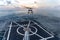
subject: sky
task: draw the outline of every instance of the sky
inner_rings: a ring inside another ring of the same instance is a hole
[[[33,5],[36,7],[38,6],[40,8],[40,7],[46,7],[49,8],[49,7],[56,7],[56,6],[58,7],[58,6],[60,7],[60,0],[0,0],[0,10],[2,9],[1,7],[3,6],[3,9],[7,8],[8,5],[10,7],[11,10],[13,8],[16,7],[17,8],[17,7],[20,7],[24,5],[24,6],[28,6],[31,7]],[[52,13],[53,15],[57,15],[57,16],[59,15],[60,18],[60,12],[59,13],[54,13],[54,14]],[[0,16],[4,14],[5,15],[6,14],[0,11]],[[7,1],[10,1],[10,2],[7,2]],[[35,3],[38,5],[35,5]],[[7,15],[8,13],[6,13]],[[11,7],[13,7],[11,8]],[[58,8],[60,10],[60,9]],[[11,2],[11,3],[10,2]],[[10,4],[9,4],[10,3]],[[40,12],[40,11],[39,11]]]
[[[38,1],[37,2],[40,7],[49,7],[53,6],[51,7],[58,6],[60,5],[60,0],[35,0],[31,1],[33,0],[22,0],[24,1],[20,0],[0,0],[0,6],[3,5],[7,5],[7,2],[5,1],[11,1],[12,5],[13,5],[17,6],[15,5],[20,6],[20,4],[25,3],[29,4],[29,2],[32,3],[34,2],[32,1]]]

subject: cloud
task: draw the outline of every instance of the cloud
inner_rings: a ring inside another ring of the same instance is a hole
[[[40,6],[56,6],[60,5],[60,0],[37,0]],[[18,0],[8,0],[11,1],[12,5],[14,4],[15,6],[15,4],[18,5],[20,4],[16,1]],[[6,5],[6,0],[2,1],[0,1],[0,5]]]
[[[42,0],[38,1],[40,2],[40,7],[41,5],[46,6],[50,6],[48,7],[56,6],[60,5],[60,0]]]

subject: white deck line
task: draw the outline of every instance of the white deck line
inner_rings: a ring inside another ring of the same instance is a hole
[[[41,38],[43,38],[43,37],[37,34],[34,34]],[[31,31],[30,31],[30,32],[34,33]]]
[[[54,37],[53,35],[44,29],[39,25],[35,22],[33,22],[37,25],[50,35],[51,35],[51,37],[47,37],[46,40]]]
[[[19,26],[23,27],[23,26],[14,21],[13,22],[15,23]]]
[[[28,25],[29,24],[25,25],[21,25],[18,23],[14,22],[14,23],[18,24],[13,26],[13,27],[18,26],[22,26],[23,27]],[[32,24],[31,23],[31,25],[32,25]]]
[[[49,39],[53,37],[54,37],[54,36],[44,29],[39,25],[35,22],[33,20],[34,24],[36,24],[37,25],[50,35],[52,36],[50,37],[45,38],[45,39]],[[34,34],[41,38],[44,38],[38,34]],[[14,23],[18,24],[18,26],[24,27],[23,26],[15,22]],[[30,20],[28,26],[28,28],[30,24]],[[33,33],[32,30],[31,32]]]
[[[50,26],[53,26],[49,23],[46,23]],[[52,31],[51,33],[54,35],[54,33]]]
[[[14,27],[18,26],[19,28],[19,25],[15,25],[12,27]],[[26,25],[20,25],[23,26],[28,26]]]
[[[49,37],[45,38],[48,39],[55,37],[53,36]]]
[[[43,37],[37,34],[34,34],[40,37],[40,38],[44,38]],[[18,25],[23,27],[23,26],[15,22],[14,23],[18,24]],[[31,32],[33,33],[32,30]],[[30,24],[30,23],[29,22],[29,24]]]
[[[6,33],[8,30],[6,30],[4,34],[3,39],[4,40]]]
[[[27,26],[29,29],[30,24],[30,20]]]
[[[11,29],[12,25],[12,21],[11,23],[10,26],[8,33],[7,40],[9,40]]]
[[[17,30],[16,30],[19,35],[23,35],[24,37],[24,34],[23,34],[18,31],[20,27],[18,27]]]
[[[52,37],[49,37],[41,39],[39,40],[47,40],[54,37],[55,36],[50,36]]]
[[[41,40],[47,40],[54,37],[55,36],[51,36],[51,37],[40,39]]]
[[[53,35],[44,29],[39,25],[35,22],[33,20],[34,24],[36,24],[37,25],[46,32],[50,35],[53,36]]]

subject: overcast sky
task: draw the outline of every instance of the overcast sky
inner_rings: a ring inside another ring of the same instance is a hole
[[[59,6],[60,4],[60,0],[36,0],[39,4],[41,6]],[[6,5],[8,3],[5,1],[11,1],[12,5],[14,4],[18,4],[19,5],[17,1],[20,1],[21,3],[21,0],[0,0],[0,5]],[[26,3],[27,0],[25,0]],[[28,0],[28,1],[29,1],[30,0]],[[24,1],[24,0],[23,0],[23,1]]]
[[[38,2],[39,7],[55,7],[55,6],[60,6],[60,0],[35,0],[36,1]],[[17,7],[20,6],[21,1],[23,3],[24,2],[24,3],[29,3],[30,2],[33,3],[34,0],[0,0],[0,8],[2,5],[5,5],[3,9],[5,8],[6,5],[9,6],[7,5],[7,1],[11,1],[12,4],[11,4],[12,7],[14,5],[14,6],[17,6]],[[1,13],[1,11],[0,11],[0,16],[4,14],[5,15],[5,13]],[[59,15],[60,16],[60,13],[56,13],[54,15]],[[6,13],[7,15],[8,13]],[[23,2],[22,1],[23,1]]]

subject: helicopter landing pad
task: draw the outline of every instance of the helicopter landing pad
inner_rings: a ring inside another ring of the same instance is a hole
[[[37,25],[39,24],[33,21],[30,21],[30,24],[29,21],[24,21],[22,22],[12,22],[12,26],[10,31],[10,35],[8,34],[9,36],[9,40],[23,40],[23,39],[25,35],[25,31],[28,30],[29,32],[29,40],[38,40],[51,37],[52,36],[54,35],[51,34],[42,27],[39,25]],[[27,30],[26,27],[27,27],[29,26],[29,28]]]

